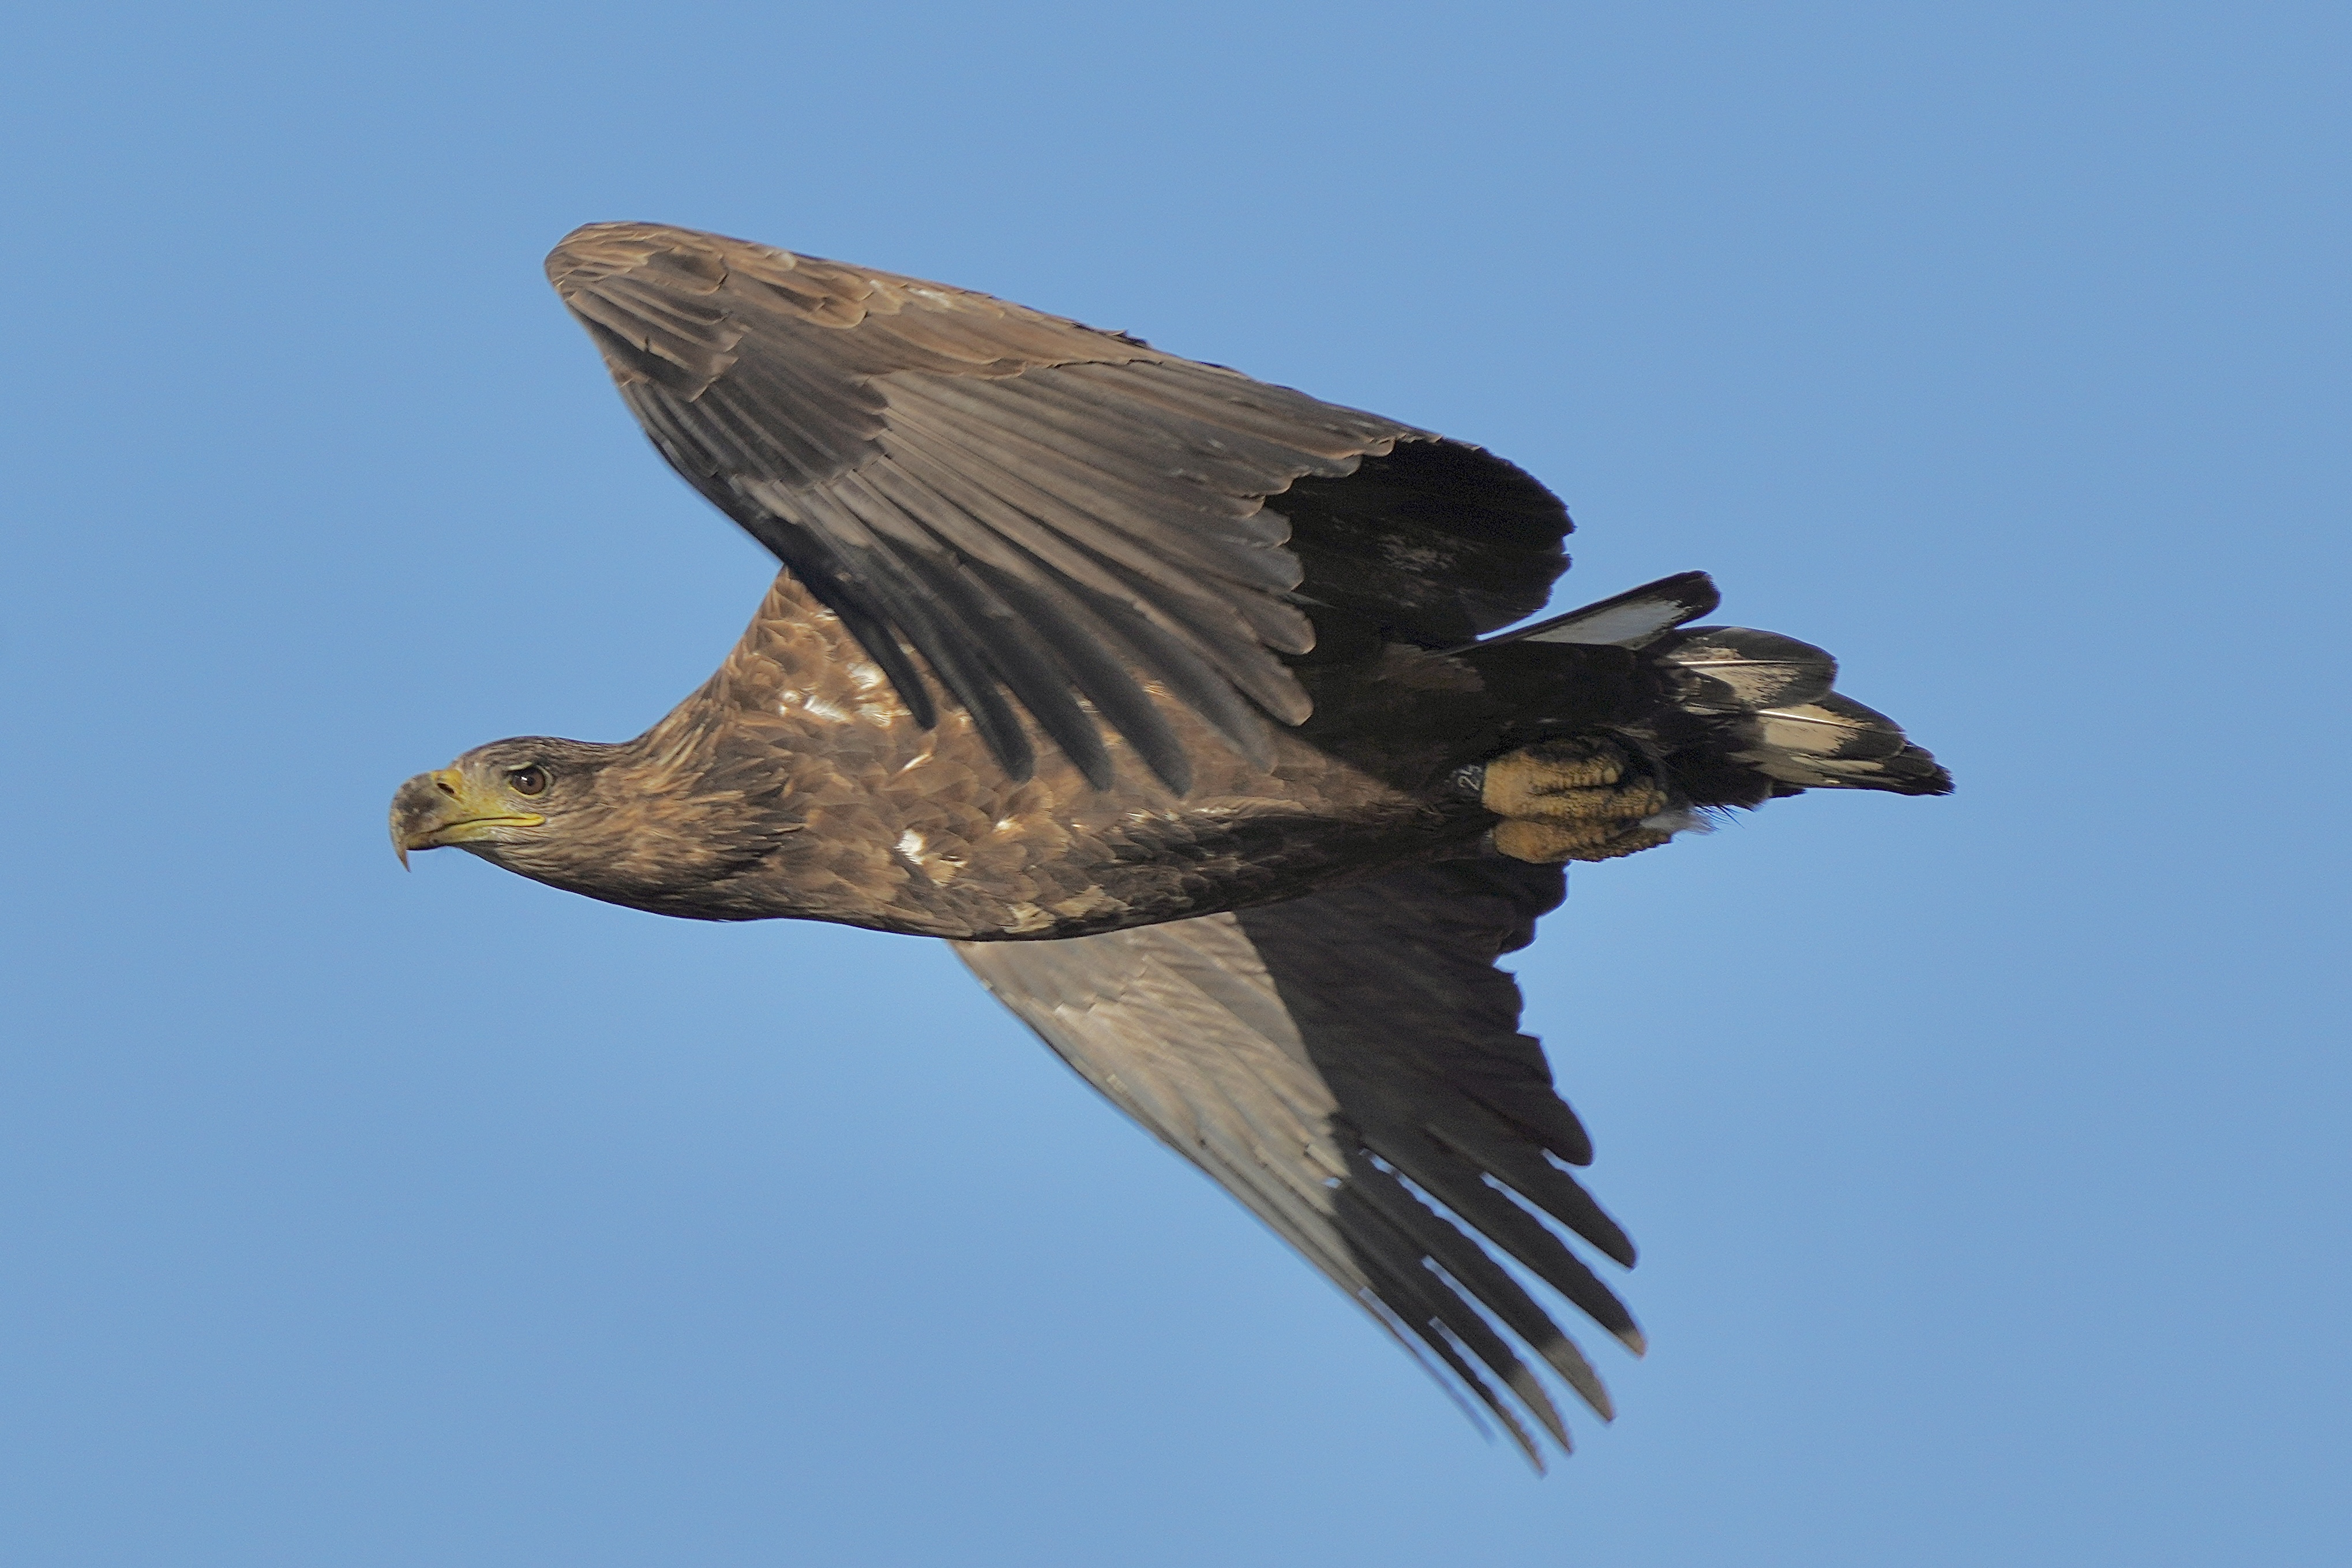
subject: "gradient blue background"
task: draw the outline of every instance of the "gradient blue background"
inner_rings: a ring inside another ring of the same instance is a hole
[[[5,1049],[0,1092],[0,1559],[35,1566],[887,1564],[2333,1564],[2350,1560],[2343,947],[2347,21],[2340,5],[974,6],[740,5],[329,7],[28,7],[0,42],[4,199]],[[1518,968],[1565,1084],[1600,1138],[1597,1188],[1646,1248],[1628,1288],[1656,1349],[1603,1359],[1624,1415],[1539,1482],[1246,1215],[1083,1089],[930,944],[810,926],[674,923],[556,894],[453,854],[398,872],[382,816],[399,780],[499,734],[632,735],[708,672],[757,601],[767,564],[655,459],[540,276],[540,255],[577,222],[674,220],[987,289],[1491,445],[1556,485],[1581,522],[1568,603],[1694,565],[1718,574],[1729,618],[1815,639],[1959,773],[1950,801],[1810,795],[1707,839],[1589,870]]]

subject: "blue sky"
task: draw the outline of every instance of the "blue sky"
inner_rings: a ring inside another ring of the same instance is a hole
[[[2333,1564],[2347,1557],[2346,1201],[2342,779],[2347,22],[2323,5],[791,6],[295,6],[29,9],[0,47],[0,213],[13,340],[1,421],[0,763],[9,834],[0,1107],[0,1540],[26,1565],[1236,1564]],[[1959,775],[1949,801],[1809,795],[1704,840],[1585,871],[1517,967],[1565,1087],[1598,1136],[1597,1189],[1645,1248],[1626,1287],[1654,1350],[1605,1363],[1622,1415],[1538,1482],[1241,1210],[1089,1096],[931,945],[806,925],[700,926],[598,906],[444,855],[400,875],[381,825],[398,781],[499,734],[632,735],[702,679],[758,600],[765,559],[660,466],[539,276],[540,255],[575,223],[628,216],[687,223],[990,290],[1491,446],[1552,483],[1580,521],[1565,603],[1696,565],[1717,574],[1728,618],[1817,640]]]

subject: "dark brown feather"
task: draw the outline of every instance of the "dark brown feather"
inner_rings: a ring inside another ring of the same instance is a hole
[[[1623,1235],[1556,1162],[1591,1156],[1580,1127],[1555,1092],[1539,1046],[1517,1031],[1517,987],[1495,963],[1561,895],[1560,871],[1483,856],[1411,866],[1281,904],[1057,942],[956,944],[974,973],[1083,1077],[1233,1192],[1351,1296],[1416,1340],[1534,1454],[1521,1414],[1567,1443],[1567,1434],[1542,1385],[1491,1317],[1605,1416],[1609,1396],[1580,1351],[1487,1247],[1515,1259],[1637,1351],[1642,1337],[1616,1296],[1532,1210],[1545,1213],[1622,1263],[1633,1259]]]
[[[1227,742],[1263,763],[1269,756],[1263,719],[1300,724],[1312,703],[1280,656],[1306,655],[1327,634],[1440,646],[1503,625],[1538,606],[1560,567],[1566,513],[1534,479],[1482,450],[988,297],[693,231],[644,224],[602,224],[574,231],[548,258],[549,278],[591,336],[656,447],[705,496],[761,541],[850,628],[927,725],[936,714],[907,651],[920,656],[1013,777],[1028,777],[1034,756],[1018,715],[1024,711],[1101,788],[1110,776],[1097,722],[1128,738],[1150,771],[1180,791],[1192,774],[1184,752],[1118,668],[1165,682]],[[1076,695],[1092,699],[1097,713],[1078,719]]]

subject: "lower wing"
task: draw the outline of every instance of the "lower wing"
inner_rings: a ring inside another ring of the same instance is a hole
[[[1064,941],[952,944],[982,982],[1090,1084],[1233,1193],[1409,1347],[1425,1351],[1542,1463],[1526,1416],[1569,1447],[1567,1427],[1522,1350],[1550,1368],[1606,1419],[1610,1398],[1584,1354],[1496,1256],[1517,1262],[1639,1353],[1643,1341],[1623,1304],[1537,1213],[1541,1212],[1622,1265],[1633,1263],[1633,1244],[1563,1167],[1590,1162],[1591,1145],[1574,1114],[1556,1094],[1538,1040],[1518,1032],[1519,990],[1495,959],[1531,940],[1535,920],[1561,900],[1562,871],[1488,856],[1402,868],[1365,882],[1265,908]]]

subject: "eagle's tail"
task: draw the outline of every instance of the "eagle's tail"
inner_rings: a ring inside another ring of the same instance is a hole
[[[1837,663],[1825,650],[1779,634],[1735,626],[1686,625],[1715,608],[1720,598],[1706,574],[1693,572],[1669,577],[1475,646],[1481,650],[1514,644],[1624,648],[1641,673],[1641,694],[1603,735],[1561,736],[1490,761],[1481,777],[1489,805],[1510,821],[1527,817],[1528,843],[1574,840],[1617,854],[1663,840],[1675,818],[1695,807],[1746,807],[1811,788],[1859,788],[1908,795],[1944,795],[1953,788],[1949,773],[1887,717],[1834,690]],[[1603,835],[1602,809],[1614,822]]]

